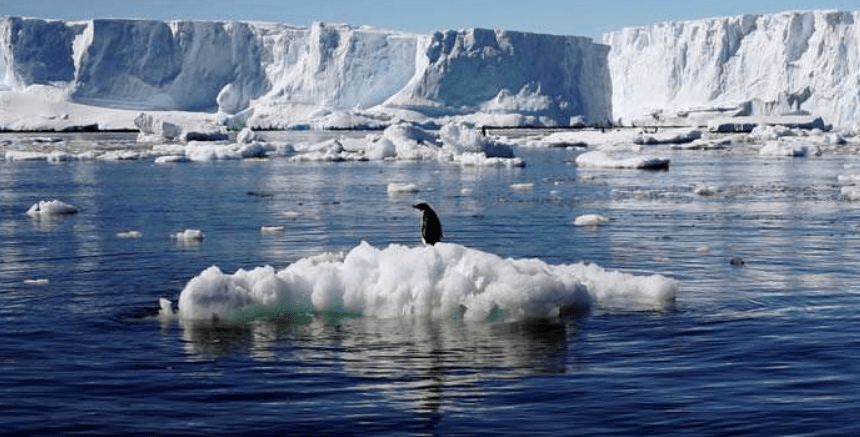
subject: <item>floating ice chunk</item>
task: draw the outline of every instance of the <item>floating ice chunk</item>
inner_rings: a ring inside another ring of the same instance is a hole
[[[787,157],[805,157],[808,153],[808,147],[794,144],[779,142],[781,141],[768,141],[764,147],[760,150],[759,154],[762,156]]]
[[[601,215],[595,214],[588,214],[584,215],[581,215],[575,218],[574,223],[575,226],[597,226],[609,223],[610,218]]]
[[[166,155],[157,157],[154,161],[155,164],[180,163],[192,162],[190,158],[184,155]]]
[[[615,158],[604,152],[600,151],[594,151],[581,154],[576,159],[577,166],[585,168],[624,169],[668,169],[670,160],[665,158],[650,156],[641,156],[626,158]]]
[[[183,231],[172,235],[172,239],[173,238],[181,242],[198,242],[204,239],[205,235],[202,231],[193,229],[187,229]]]
[[[301,216],[302,214],[301,212],[295,211],[284,211],[283,216],[289,219],[295,219]]]
[[[482,135],[481,131],[469,125],[462,123],[452,123],[445,124],[440,130],[439,135],[445,149],[452,151],[456,154],[475,153],[482,153],[489,158],[514,158],[513,148],[509,145],[500,143],[491,138]]]
[[[50,216],[69,215],[78,213],[78,209],[73,206],[58,200],[52,200],[50,201],[41,201],[32,205],[26,213],[31,217]]]
[[[421,192],[419,188],[416,184],[410,183],[389,183],[387,187],[387,193],[414,193]]]
[[[22,282],[26,285],[39,286],[41,286],[47,285],[51,282],[47,279],[41,278],[38,279],[27,279]]]
[[[841,188],[841,193],[843,197],[850,201],[860,201],[860,187],[854,186],[847,186]]]
[[[709,196],[719,193],[719,188],[712,185],[703,184],[701,185],[696,185],[694,188],[694,194],[701,196]]]
[[[172,306],[172,302],[168,299],[160,296],[159,301],[159,317],[166,318],[172,318],[175,314]]]
[[[553,317],[568,309],[586,309],[595,304],[609,308],[640,309],[660,309],[672,306],[678,291],[678,282],[660,275],[643,276],[607,271],[593,264],[549,265],[538,259],[511,259],[449,243],[412,248],[394,244],[380,249],[363,242],[348,253],[329,253],[302,259],[280,271],[268,266],[226,274],[214,265],[189,281],[180,294],[178,315],[184,319],[241,319],[243,315],[267,308],[296,312],[314,311],[356,313],[369,317],[394,318],[426,316],[433,317],[463,317],[469,320],[489,320],[493,314],[503,314],[506,319],[520,319],[528,317]]]
[[[279,234],[283,232],[285,228],[283,227],[285,226],[262,226],[260,229],[260,233],[266,235],[270,235]]]
[[[121,239],[137,239],[142,238],[142,234],[140,231],[133,230],[117,233],[116,236]]]
[[[535,187],[535,183],[516,183],[518,184],[513,184],[509,187],[515,191],[533,191]]]
[[[465,196],[469,196],[474,194],[474,189],[470,188],[461,188],[460,193],[461,195]]]
[[[686,130],[672,130],[659,134],[640,134],[634,139],[634,143],[642,145],[677,144],[686,144],[702,138],[702,131],[695,129],[688,129]]]
[[[156,117],[150,114],[140,113],[134,120],[134,125],[138,128],[139,132],[138,141],[178,140],[182,134],[182,127],[178,125]]]

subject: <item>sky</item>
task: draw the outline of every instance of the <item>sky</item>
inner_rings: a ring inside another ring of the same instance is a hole
[[[437,0],[417,2],[405,0],[307,0],[303,1],[245,0],[152,0],[140,1],[0,0],[0,16],[21,16],[73,20],[96,18],[119,18],[271,21],[299,25],[308,25],[315,21],[361,25],[426,34],[439,30],[477,27],[591,37],[600,42],[603,33],[631,26],[647,25],[667,21],[776,12],[790,10],[835,9],[851,11],[860,10],[858,1],[826,0],[654,0],[644,1],[600,0],[583,1],[575,0]]]

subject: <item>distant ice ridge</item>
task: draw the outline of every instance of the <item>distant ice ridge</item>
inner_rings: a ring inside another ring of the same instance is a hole
[[[843,127],[854,128],[860,114],[860,36],[860,12],[816,11],[802,12],[795,11],[766,15],[749,15],[663,23],[649,26],[632,27],[605,34],[603,41],[613,47],[608,58],[612,81],[612,104],[615,121],[653,123],[674,114],[680,118],[694,118],[702,114],[751,115],[766,116],[807,112],[825,118],[826,122]]]
[[[680,288],[676,281],[659,275],[641,276],[609,271],[593,264],[549,265],[537,259],[505,259],[496,255],[454,244],[442,243],[432,246],[411,248],[399,245],[378,248],[363,242],[347,253],[328,253],[302,259],[281,270],[268,266],[226,274],[213,265],[188,282],[180,294],[177,313],[180,318],[190,320],[240,320],[288,312],[323,312],[350,313],[379,318],[425,317],[462,317],[467,320],[513,320],[531,317],[555,317],[566,311],[582,311],[596,305],[612,308],[652,310],[671,307]]]
[[[571,121],[604,122],[611,119],[608,48],[587,38],[475,29],[421,35],[356,26],[315,23],[309,27],[270,23],[101,19],[73,22],[10,17],[0,20],[0,92],[29,95],[105,109],[207,112],[232,126],[283,127],[295,125],[347,127],[387,125],[398,118],[419,121],[442,118],[471,117],[508,124],[568,125]],[[103,111],[87,114],[90,122],[104,126],[129,117]],[[59,126],[76,121],[75,115],[54,114],[51,122]],[[14,128],[27,128],[28,119],[1,112],[3,118],[14,118]],[[44,128],[51,123],[37,116],[32,127]],[[80,107],[71,107],[71,112],[83,112]],[[0,126],[10,122],[0,119]]]

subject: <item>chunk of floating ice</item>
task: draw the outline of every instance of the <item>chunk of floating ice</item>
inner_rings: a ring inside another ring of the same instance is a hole
[[[39,286],[41,286],[47,285],[51,282],[47,279],[27,279],[22,282],[26,285]]]
[[[387,187],[387,193],[415,193],[420,191],[417,185],[410,183],[389,183]]]
[[[663,158],[651,156],[639,156],[621,159],[613,157],[606,153],[601,151],[591,151],[579,155],[576,159],[577,166],[585,168],[622,169],[636,169],[655,170],[668,169],[670,162],[669,158]]]
[[[123,239],[138,239],[142,237],[142,233],[138,231],[132,230],[133,231],[129,231],[121,232],[116,234],[117,237]]]
[[[593,214],[587,214],[576,217],[574,223],[575,226],[596,226],[608,223],[610,220],[609,218],[601,215]]]
[[[841,193],[847,200],[854,201],[860,201],[860,187],[852,186],[841,187]]]
[[[520,183],[516,184],[513,184],[510,186],[512,190],[517,191],[533,191],[535,187],[535,183]]]
[[[710,196],[715,194],[720,190],[716,186],[708,185],[696,185],[694,189],[694,194],[701,196]]]
[[[796,145],[797,144],[784,143],[777,141],[770,141],[760,150],[759,154],[762,156],[789,157],[805,157],[808,153],[808,147]]]
[[[32,217],[47,216],[69,215],[78,213],[78,209],[73,206],[58,200],[53,200],[49,201],[41,201],[32,205],[28,210],[26,214]]]
[[[284,230],[284,226],[262,226],[260,229],[261,234],[275,234],[282,233]]]
[[[168,155],[157,157],[154,161],[155,164],[178,163],[182,163],[191,162],[190,158],[184,155]]]
[[[460,194],[464,196],[468,196],[474,194],[474,189],[470,188],[463,188],[460,190]]]
[[[659,275],[641,276],[609,271],[592,264],[549,265],[538,259],[512,259],[450,243],[438,243],[432,246],[412,247],[393,245],[380,249],[363,242],[348,253],[328,253],[301,259],[281,271],[268,266],[226,274],[214,265],[189,281],[180,294],[177,314],[184,319],[221,319],[242,320],[253,314],[272,314],[266,309],[274,309],[278,312],[340,312],[380,318],[425,317],[463,317],[469,320],[487,320],[494,314],[505,314],[507,320],[535,317],[555,317],[567,310],[586,310],[593,305],[630,310],[652,310],[672,307],[679,288],[677,281]]]
[[[159,317],[171,317],[175,314],[172,307],[172,302],[168,299],[160,296],[159,301]]]
[[[184,242],[198,242],[203,240],[205,236],[203,232],[199,230],[191,229],[187,229],[177,233],[171,236],[176,240]]]
[[[299,217],[300,215],[301,217],[301,213],[296,211],[287,211],[283,213],[284,217],[291,219],[294,219]]]

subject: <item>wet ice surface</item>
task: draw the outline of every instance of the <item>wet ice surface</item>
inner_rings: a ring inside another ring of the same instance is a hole
[[[854,415],[860,396],[856,268],[858,264],[859,205],[845,198],[839,176],[851,175],[860,159],[848,149],[798,158],[763,157],[757,147],[710,151],[683,151],[666,147],[655,150],[672,161],[668,171],[584,169],[572,164],[582,149],[517,150],[527,163],[525,168],[475,168],[432,162],[293,163],[283,159],[208,162],[161,166],[147,159],[127,162],[0,162],[0,239],[0,316],[4,341],[0,349],[0,404],[3,420],[15,433],[82,432],[91,433],[224,434],[302,430],[326,433],[496,434],[510,430],[562,433],[575,428],[585,435],[642,433],[700,434],[719,429],[731,434],[848,434],[858,431]],[[551,265],[593,262],[608,270],[641,275],[663,274],[681,282],[675,306],[661,311],[598,305],[587,314],[497,323],[447,318],[379,318],[321,312],[272,315],[237,324],[158,319],[159,296],[176,301],[188,281],[213,264],[228,272],[268,265],[278,269],[323,252],[350,251],[363,240],[376,247],[420,245],[414,204],[419,199],[432,203],[444,223],[446,241],[507,258],[536,258]],[[25,213],[32,204],[57,198],[77,208],[76,215],[34,218]],[[598,226],[574,226],[577,217],[594,213],[611,220]],[[200,230],[203,240],[170,238],[187,230]],[[414,184],[415,190],[388,190],[392,184]],[[139,238],[118,238],[118,234],[139,231]],[[260,233],[263,227],[283,227],[282,232]]]

